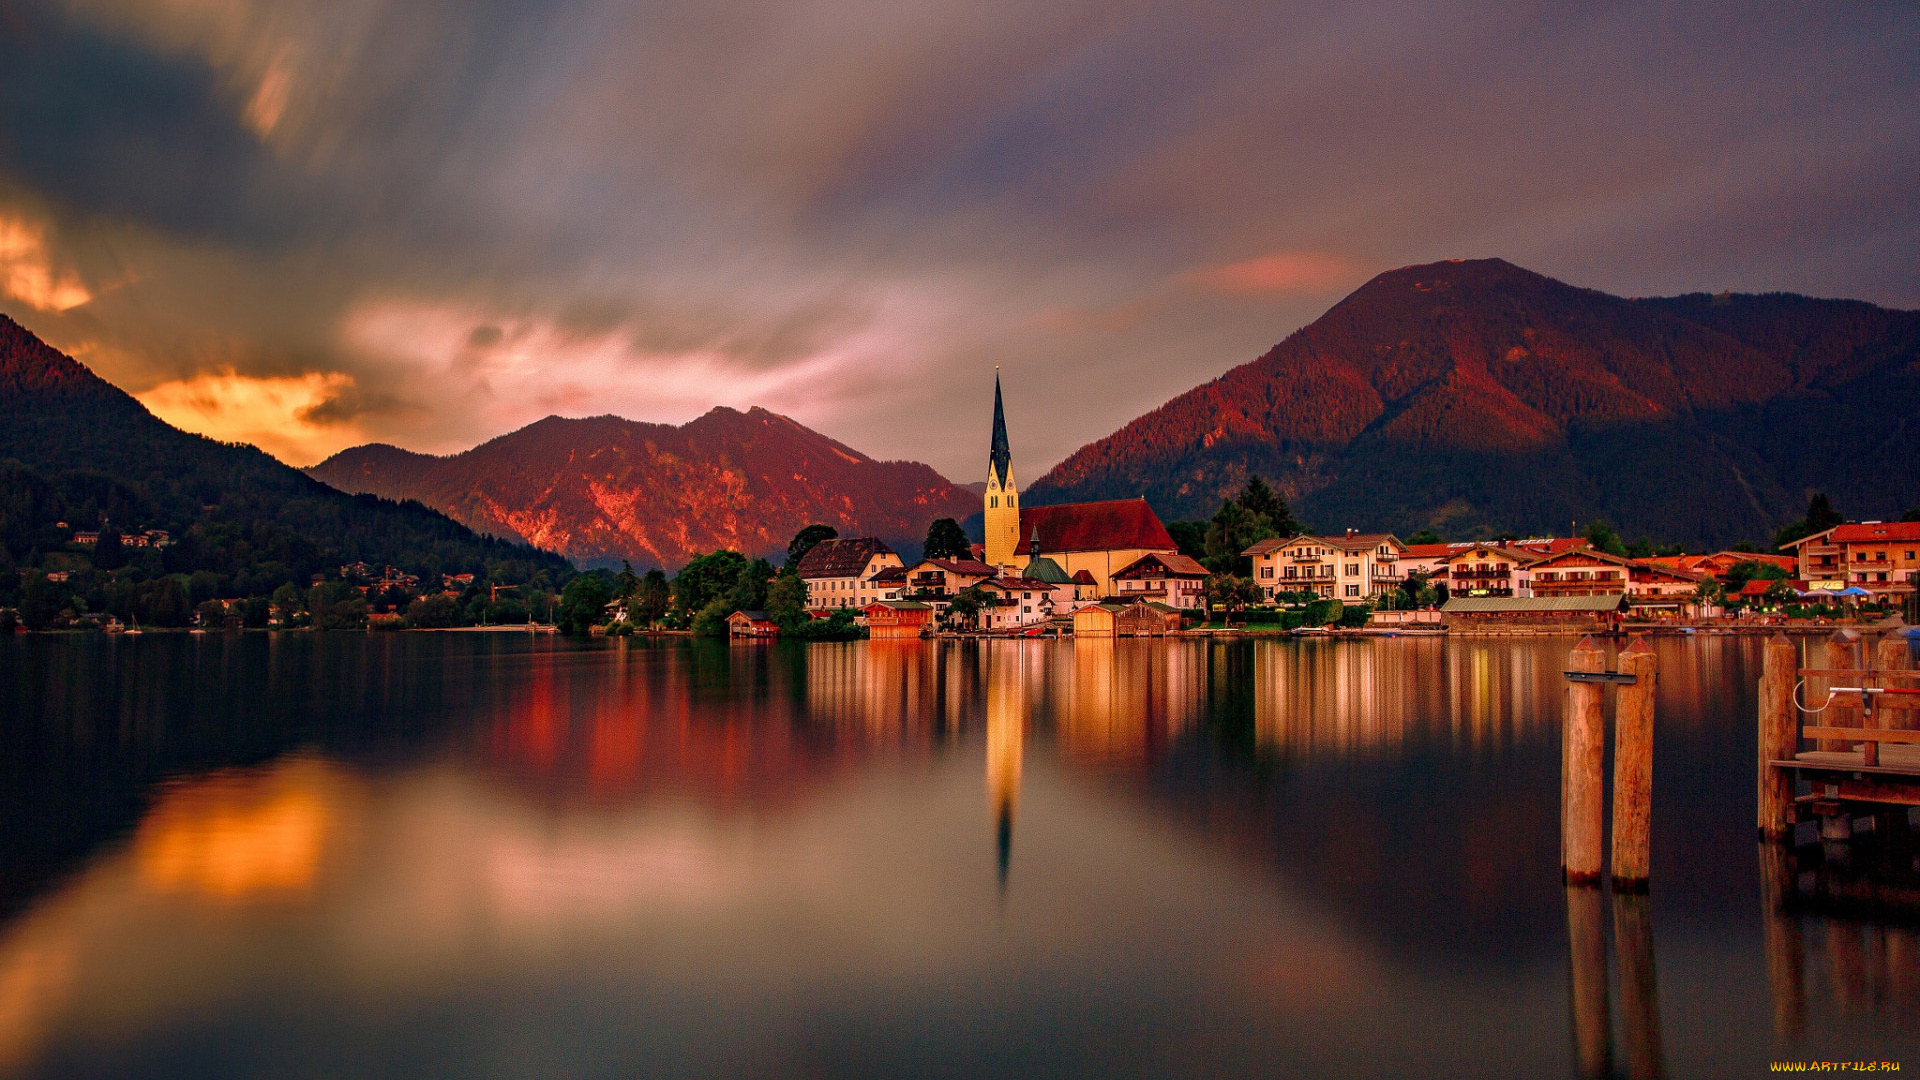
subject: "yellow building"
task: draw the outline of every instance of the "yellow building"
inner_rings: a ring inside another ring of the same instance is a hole
[[[1025,571],[1030,562],[1043,554],[1075,581],[1082,581],[1096,597],[1114,596],[1113,575],[1147,555],[1177,555],[1177,545],[1143,498],[1022,508],[1014,476],[999,379],[996,373],[993,426],[987,487],[983,500],[984,526],[983,562],[1002,570]]]

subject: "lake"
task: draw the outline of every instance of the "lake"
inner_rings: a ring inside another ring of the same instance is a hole
[[[517,634],[254,634],[0,639],[0,1074],[34,1077],[1227,1076],[1756,1076],[1774,1060],[1908,1061],[1920,1069],[1920,903],[1904,815],[1849,850],[1770,854],[1754,842],[1756,638],[1659,639],[1652,894],[1644,901],[1563,888],[1558,875],[1559,730],[1568,639],[782,643],[571,641]]]

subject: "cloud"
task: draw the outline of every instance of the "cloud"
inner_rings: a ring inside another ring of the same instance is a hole
[[[1370,271],[1353,260],[1334,255],[1306,252],[1283,252],[1197,269],[1186,277],[1194,287],[1234,296],[1254,296],[1284,294],[1322,295],[1355,287],[1368,277]]]
[[[368,433],[350,417],[343,417],[337,404],[356,389],[352,376],[338,372],[312,372],[297,376],[246,376],[227,368],[163,383],[135,396],[157,417],[175,426],[225,441],[250,443],[293,465],[302,466],[316,463],[336,451],[368,440]]]
[[[48,288],[75,282],[95,296],[64,315],[8,290],[29,326],[93,346],[122,384],[137,389],[219,373],[268,380],[341,372],[355,388],[311,414],[333,435],[363,433],[419,449],[459,449],[551,411],[586,409],[681,420],[719,403],[775,407],[877,456],[919,458],[957,476],[979,469],[982,385],[998,360],[1032,404],[1010,402],[1024,477],[1170,397],[1259,354],[1374,272],[1431,259],[1496,255],[1585,286],[1638,295],[1699,289],[1794,290],[1920,307],[1920,128],[1919,16],[1907,9],[1779,5],[1730,22],[1715,11],[1633,2],[1600,11],[1356,0],[1300,8],[1239,0],[942,4],[869,0],[725,0],[692,6],[655,0],[13,0],[26,30],[0,38],[0,208],[43,207]]]
[[[74,272],[55,270],[46,241],[46,229],[19,218],[0,216],[0,292],[39,311],[63,312],[92,300],[92,295]]]

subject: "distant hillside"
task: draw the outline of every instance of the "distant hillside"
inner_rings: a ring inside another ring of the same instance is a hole
[[[1920,502],[1920,313],[1779,294],[1630,300],[1567,285],[1495,259],[1416,266],[1381,274],[1265,355],[1171,401],[1069,457],[1032,486],[1033,503],[1146,495],[1164,518],[1207,516],[1253,472],[1273,481],[1317,529],[1437,529],[1448,535],[1565,531],[1571,522],[1607,518],[1625,534],[1711,545],[1769,536],[1783,522],[1801,517],[1809,490],[1825,490],[1849,517],[1890,517]]]
[[[225,444],[172,428],[130,397],[5,316],[0,316],[0,539],[8,559],[22,561],[39,544],[63,543],[65,534],[52,528],[58,514],[76,528],[96,527],[104,513],[115,529],[166,528],[177,541],[166,552],[167,571],[209,570],[243,583],[242,591],[270,592],[280,582],[305,585],[310,574],[353,561],[395,565],[416,573],[501,567],[516,581],[544,569],[564,573],[571,568],[557,555],[484,537],[422,505],[345,495],[249,446]]]
[[[719,407],[682,426],[643,423],[610,416],[581,419],[550,417],[457,455],[436,458],[378,444],[349,449],[309,469],[311,475],[343,490],[418,499],[483,532],[526,539],[587,564],[617,564],[620,559],[675,569],[697,554],[725,547],[760,556],[782,553],[793,534],[811,522],[828,523],[844,536],[873,535],[916,550],[933,518],[964,515],[978,507],[979,498],[920,463],[876,461],[778,414],[757,408],[745,413]]]

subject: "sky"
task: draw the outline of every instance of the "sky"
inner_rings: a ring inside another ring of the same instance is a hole
[[[924,460],[959,482],[984,478],[994,368],[1002,366],[1017,475],[1028,483],[1074,449],[1264,351],[1380,271],[1430,260],[1497,256],[1573,283],[1625,295],[1785,290],[1920,308],[1920,9],[1911,4],[1399,3],[731,0],[0,0],[0,308],[183,428],[255,444],[298,466],[368,440],[448,454],[555,413],[682,423],[717,405],[772,408],[878,458]]]

